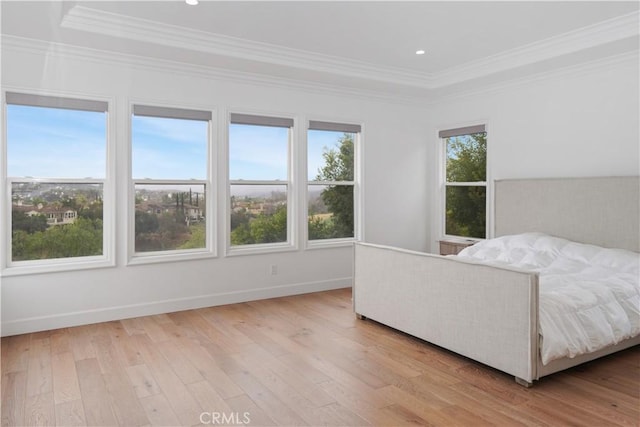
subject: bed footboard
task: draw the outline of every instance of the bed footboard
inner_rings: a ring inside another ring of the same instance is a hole
[[[513,269],[493,267],[459,260],[454,257],[446,257],[363,243],[355,243],[354,289],[354,309],[357,315],[369,318],[513,375],[522,382],[530,383],[537,378],[538,332],[538,278],[536,274]]]

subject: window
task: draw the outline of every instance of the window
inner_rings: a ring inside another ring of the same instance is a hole
[[[332,239],[344,239],[353,238],[355,234],[354,214],[355,160],[355,151],[356,141],[360,132],[360,126],[356,125],[310,121],[307,137],[307,167],[308,175],[307,188],[308,240],[313,241]]]
[[[211,246],[208,239],[210,225],[209,204],[211,187],[209,179],[209,137],[212,112],[139,105],[133,105],[132,130],[132,176],[135,205],[133,221],[133,246],[135,256],[183,254],[206,251]]]
[[[469,238],[486,238],[486,215],[487,193],[486,175],[487,163],[486,159],[487,147],[487,136],[484,125],[480,125],[442,131],[439,135],[444,144],[444,210],[444,225],[445,235]]]
[[[291,132],[293,125],[293,119],[239,114],[233,113],[231,117],[229,129],[230,232],[230,243],[232,247],[262,244],[284,244],[289,242],[289,230],[288,211],[290,196],[289,173],[289,159]]]
[[[107,102],[6,92],[6,132],[7,186],[11,199],[11,211],[9,216],[10,230],[7,266],[56,265],[92,261],[105,261],[109,254],[109,239],[105,238],[111,216],[105,217],[105,189],[107,185]]]

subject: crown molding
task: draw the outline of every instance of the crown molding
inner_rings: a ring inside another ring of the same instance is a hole
[[[350,97],[373,101],[418,107],[432,107],[441,103],[454,100],[486,95],[536,83],[542,80],[576,75],[613,67],[630,65],[637,67],[640,59],[640,52],[636,50],[580,63],[523,77],[505,80],[497,83],[485,84],[473,89],[457,90],[443,94],[433,94],[410,96],[401,96],[384,92],[295,80],[204,66],[187,64],[180,62],[120,53],[20,37],[3,35],[1,39],[1,51],[6,52],[10,51],[40,55],[46,54],[50,57],[92,62],[102,65],[118,65],[148,71],[156,71],[212,80],[220,80],[245,84],[303,91],[308,93]]]
[[[572,78],[582,74],[586,74],[600,70],[609,70],[615,67],[630,66],[637,68],[640,60],[640,51],[630,51],[627,52],[559,68],[548,71],[535,73],[531,75],[523,77],[511,79],[497,83],[483,85],[477,88],[472,89],[455,91],[451,93],[442,95],[436,95],[430,98],[425,105],[431,107],[438,105],[442,103],[457,100],[489,95],[506,91],[516,88],[532,85],[545,80],[570,77]]]
[[[636,36],[640,33],[640,12],[637,11],[552,37],[432,74],[381,66],[345,58],[321,54],[201,31],[103,11],[76,4],[62,18],[61,27],[125,39],[162,45],[200,52],[338,75],[426,89],[437,89],[542,61]]]
[[[52,58],[59,58],[92,62],[102,65],[121,65],[146,71],[157,71],[197,78],[226,81],[244,84],[304,91],[309,93],[350,97],[402,105],[425,105],[425,96],[404,96],[386,92],[312,82],[271,76],[255,73],[243,72],[221,68],[190,64],[181,62],[135,55],[71,45],[15,36],[1,35],[1,51],[5,52],[10,51],[41,55],[45,54]]]
[[[217,34],[202,31],[94,9],[76,4],[62,18],[61,27],[115,37],[167,46],[200,52],[309,70],[360,78],[364,76],[368,79],[387,83],[407,85],[431,89],[433,85],[429,77],[422,73],[377,65],[355,60],[296,49]]]
[[[445,70],[432,76],[438,87],[442,87],[519,67],[533,64],[583,50],[626,39],[640,34],[640,10],[617,17],[513,49],[502,52],[495,55]]]

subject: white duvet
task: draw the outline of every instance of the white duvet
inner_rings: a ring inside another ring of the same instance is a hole
[[[541,355],[543,364],[559,358],[575,356],[595,351],[640,334],[640,254],[620,249],[607,249],[595,246],[577,243],[539,233],[527,233],[482,241],[461,251],[459,256],[495,265],[507,265],[539,272],[539,328],[541,339]]]

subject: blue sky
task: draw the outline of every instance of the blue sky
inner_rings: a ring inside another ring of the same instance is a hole
[[[7,118],[8,177],[70,178],[105,178],[106,133],[107,118],[105,113],[11,105],[7,105]],[[207,123],[203,121],[134,116],[132,120],[132,174],[135,179],[206,179],[206,167],[208,132]],[[284,128],[246,125],[229,125],[229,173],[231,179],[260,180],[287,180],[287,151],[288,129]],[[308,178],[313,180],[323,163],[322,153],[325,148],[337,148],[342,132],[308,131]]]
[[[134,116],[132,120],[132,177],[139,179],[145,178],[154,179],[195,179],[204,180],[207,176],[207,164],[208,122],[203,121]]]
[[[106,113],[91,112],[13,105],[7,105],[7,160],[8,176],[14,177],[67,178],[104,178],[106,170],[105,165],[106,141],[105,137],[106,127]],[[67,126],[70,122],[74,126]]]

